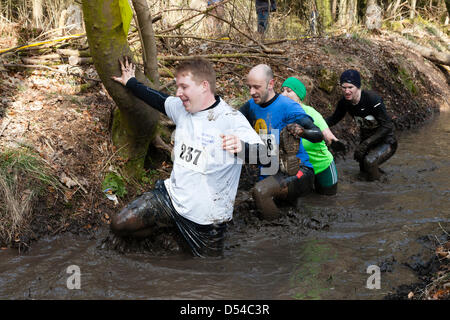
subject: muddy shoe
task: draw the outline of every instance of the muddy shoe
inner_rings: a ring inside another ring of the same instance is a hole
[[[281,131],[280,138],[280,170],[284,173],[290,176],[297,174],[298,170],[299,170],[300,160],[296,155],[298,151],[299,147],[299,139],[297,138],[288,131],[286,127]]]

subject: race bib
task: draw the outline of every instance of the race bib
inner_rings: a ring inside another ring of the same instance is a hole
[[[176,145],[174,149],[174,162],[186,168],[203,174],[206,172],[207,160],[207,154],[206,150],[202,145],[196,144],[191,141],[187,140],[180,140]]]

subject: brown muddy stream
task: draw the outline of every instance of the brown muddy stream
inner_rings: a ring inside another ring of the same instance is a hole
[[[331,197],[311,195],[302,200],[302,207],[294,211],[302,223],[290,223],[288,218],[273,223],[247,227],[243,224],[230,228],[224,257],[216,259],[192,258],[185,254],[155,255],[140,253],[121,254],[114,250],[101,249],[101,242],[110,232],[105,229],[92,238],[67,234],[40,240],[26,253],[19,254],[14,250],[0,250],[0,299],[381,299],[399,285],[417,282],[417,276],[408,265],[413,265],[423,257],[432,254],[426,240],[443,234],[442,228],[450,230],[450,113],[443,112],[421,128],[400,133],[398,151],[382,168],[387,174],[382,181],[369,183],[358,179],[358,167],[349,154],[347,160],[338,159],[339,187],[338,195]],[[367,279],[372,275],[366,272],[370,265],[380,266],[380,289],[366,288]],[[67,273],[67,267],[77,265],[80,271],[80,289],[69,289],[66,282],[72,274]]]

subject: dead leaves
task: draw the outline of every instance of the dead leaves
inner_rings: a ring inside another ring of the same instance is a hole
[[[77,185],[77,181],[76,183],[74,180],[67,176],[65,172],[62,172],[60,176],[59,177],[60,181],[70,189],[71,188]]]
[[[439,258],[440,259],[449,259],[450,261],[450,242],[447,242],[447,243],[443,245],[436,248],[436,254]]]

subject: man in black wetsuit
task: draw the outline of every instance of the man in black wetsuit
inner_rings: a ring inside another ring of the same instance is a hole
[[[378,180],[380,177],[379,165],[389,159],[395,152],[397,148],[397,142],[394,133],[394,125],[391,118],[386,112],[386,108],[381,97],[376,94],[375,92],[361,89],[361,81],[359,72],[355,70],[350,69],[343,72],[340,78],[340,84],[343,91],[343,98],[338,102],[337,107],[333,114],[325,120],[330,128],[338,123],[345,115],[348,112],[355,120],[360,129],[360,143],[354,153],[354,159],[359,162],[361,171],[366,173],[368,181]]]

